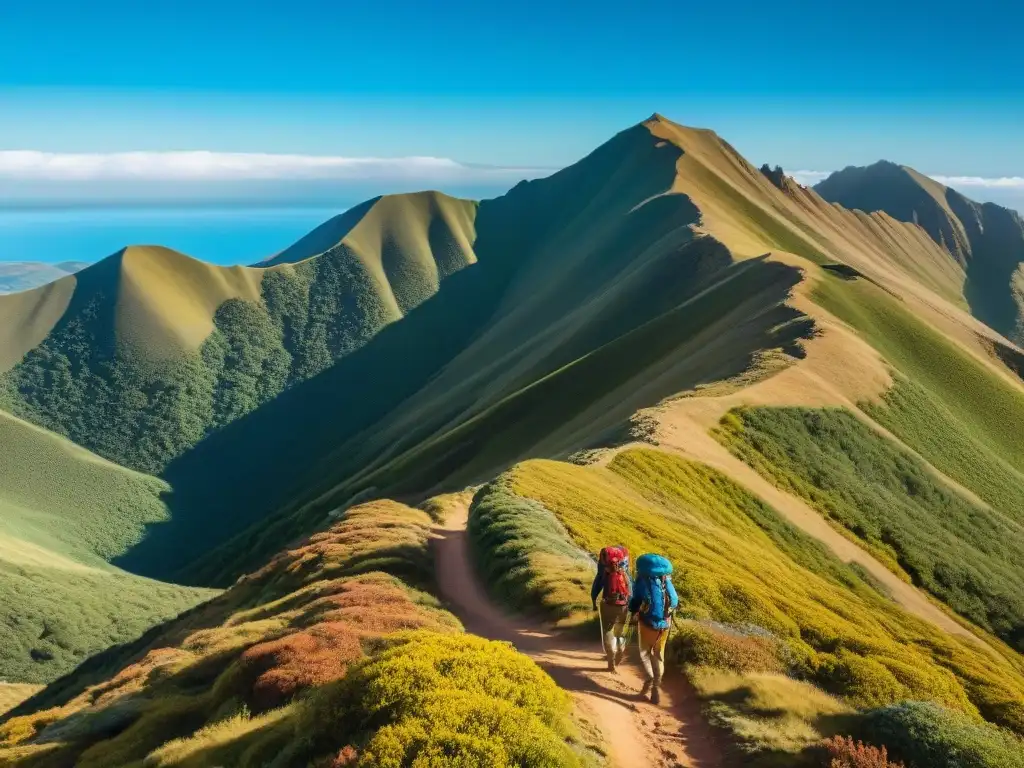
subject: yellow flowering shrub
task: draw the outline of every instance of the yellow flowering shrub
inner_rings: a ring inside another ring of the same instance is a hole
[[[575,736],[569,718],[571,699],[537,665],[505,643],[489,641],[474,636],[417,631],[395,635],[378,654],[350,668],[345,680],[319,690],[312,698],[298,728],[314,738],[330,735],[366,745],[360,749],[357,765],[383,768],[447,766],[574,766],[582,764],[573,746]]]

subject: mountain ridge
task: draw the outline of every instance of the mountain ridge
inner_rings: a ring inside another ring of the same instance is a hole
[[[848,207],[872,212],[884,211],[898,220],[919,225],[964,271],[962,291],[975,316],[1016,343],[1024,342],[1024,221],[1018,212],[992,203],[978,203],[908,167],[884,161],[865,167],[850,166],[822,181],[814,188],[825,198]]]

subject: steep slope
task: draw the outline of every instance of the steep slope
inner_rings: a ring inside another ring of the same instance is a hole
[[[679,149],[656,141],[642,124],[620,134],[581,162],[542,181],[522,183],[501,198],[481,203],[476,220],[476,264],[450,279],[444,289],[356,353],[205,441],[168,468],[166,476],[175,488],[174,515],[185,532],[191,519],[210,518],[214,509],[232,511],[235,531],[283,507],[299,512],[286,532],[263,526],[252,534],[267,543],[299,532],[352,495],[389,490],[416,495],[438,486],[482,477],[533,451],[566,453],[577,450],[620,428],[634,410],[680,389],[739,373],[769,349],[785,360],[799,353],[799,340],[812,330],[785,302],[800,273],[791,266],[756,259],[739,265],[717,241],[694,234],[700,215],[685,195],[663,195],[672,186]],[[129,554],[123,562],[129,568],[160,567],[156,541]],[[247,551],[256,563],[264,550],[251,544],[211,558],[220,570]],[[211,577],[181,570],[146,572],[205,580]],[[257,447],[273,443],[281,448],[270,455]]]
[[[142,538],[145,525],[165,519],[168,514],[160,496],[169,489],[159,480],[123,469],[59,437],[0,412],[0,443],[4,453],[0,466],[0,681],[41,683],[53,680],[92,654],[114,644],[131,640],[155,623],[164,620],[214,594],[210,591],[183,587],[143,579],[110,566],[106,563]]]
[[[0,294],[26,291],[55,281],[86,268],[89,265],[85,262],[62,262],[54,264],[38,262],[24,262],[0,261]]]
[[[991,327],[1018,343],[1024,342],[1024,219],[1016,212],[991,203],[979,204],[910,168],[883,161],[867,167],[849,167],[833,174],[814,188],[825,199],[848,207],[870,212],[883,211],[901,221],[917,224],[948,253],[951,258],[964,272],[963,293],[974,315]]]

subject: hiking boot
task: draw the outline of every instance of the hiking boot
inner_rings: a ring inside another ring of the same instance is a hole
[[[652,704],[656,705],[660,704],[660,690],[658,686],[652,686],[650,700]]]
[[[648,679],[643,683],[642,689],[641,687],[640,695],[646,697],[649,693],[651,689],[652,685],[652,680]]]
[[[616,670],[615,661],[612,659],[608,659],[608,671],[613,673],[617,671]]]

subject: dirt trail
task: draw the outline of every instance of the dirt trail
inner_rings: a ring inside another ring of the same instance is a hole
[[[642,765],[665,768],[684,766],[698,768],[718,768],[724,764],[711,731],[701,716],[697,698],[681,676],[666,677],[661,706],[655,707],[639,694],[643,679],[634,642],[630,649],[631,659],[614,674],[608,672],[595,630],[594,643],[584,644],[567,638],[526,619],[507,616],[492,604],[476,578],[470,557],[466,527],[469,508],[463,503],[451,506],[445,522],[435,528],[435,558],[439,591],[470,632],[490,639],[508,641],[539,664],[564,689],[572,693],[582,715],[597,726],[605,740],[612,764],[621,768]]]

